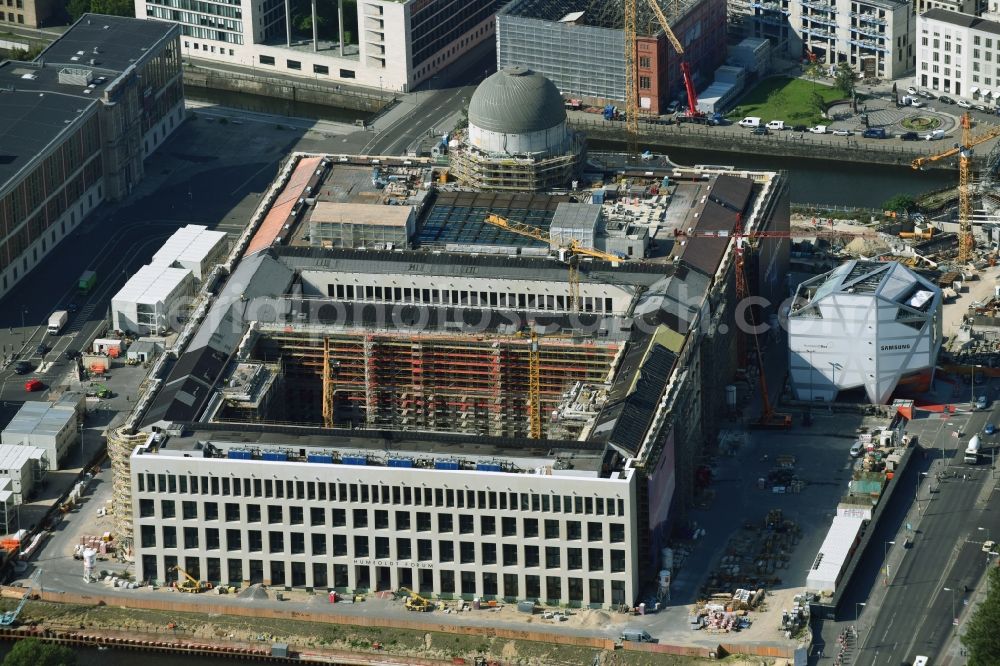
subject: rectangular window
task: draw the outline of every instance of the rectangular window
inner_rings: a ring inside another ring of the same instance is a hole
[[[301,62],[299,61],[288,59],[286,62],[287,68],[293,70],[301,70]]]
[[[170,500],[161,500],[161,512],[163,518],[174,518],[176,515],[175,505],[174,501]]]
[[[639,85],[640,89],[645,89],[647,90],[651,88],[651,77],[647,76],[639,76]]]
[[[241,531],[238,529],[227,529],[226,532],[227,549],[231,551],[236,551],[241,549]]]
[[[351,70],[344,69],[340,69],[340,78],[348,79],[352,79],[356,78],[355,72]]]
[[[277,531],[268,531],[269,547],[269,552],[273,554],[284,552],[284,536],[283,532]]]
[[[198,528],[193,527],[185,527],[183,531],[184,541],[184,548],[190,550],[195,550],[199,548]]]

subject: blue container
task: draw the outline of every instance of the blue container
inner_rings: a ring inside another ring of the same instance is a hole
[[[349,465],[358,465],[363,466],[367,465],[367,458],[364,456],[342,456],[341,459],[342,464]]]
[[[458,461],[452,460],[439,460],[434,463],[434,469],[449,470],[456,470],[460,469]]]
[[[476,463],[476,471],[484,471],[499,472],[503,470],[500,464],[494,463]]]
[[[390,458],[388,461],[388,467],[405,468],[410,468],[414,467],[414,463],[413,459],[409,458]]]
[[[247,450],[236,450],[230,449],[227,454],[228,459],[252,460],[252,452]]]
[[[307,462],[312,463],[318,463],[333,464],[333,456],[328,454],[307,454]]]
[[[288,454],[284,452],[274,452],[264,452],[262,455],[262,459],[266,461],[288,461]]]

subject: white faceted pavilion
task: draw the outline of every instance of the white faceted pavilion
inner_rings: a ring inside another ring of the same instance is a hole
[[[887,402],[897,387],[904,384],[918,392],[929,387],[942,341],[941,289],[897,262],[877,262],[854,260],[799,285],[788,316],[791,383],[797,399],[812,401],[832,401],[840,390],[863,387],[871,403],[880,404]]]

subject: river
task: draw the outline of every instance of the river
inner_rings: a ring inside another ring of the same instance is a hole
[[[790,183],[790,198],[793,203],[879,208],[888,198],[901,193],[915,195],[957,184],[957,172],[939,169],[919,171],[904,167],[740,154],[718,151],[677,148],[666,151],[671,160],[680,165],[708,164],[729,165],[742,168],[787,171]],[[193,100],[257,112],[352,123],[360,119],[370,119],[371,115],[365,112],[235,92],[209,90],[202,88],[187,88],[184,93]],[[593,140],[589,145],[593,150],[617,150],[621,146]]]

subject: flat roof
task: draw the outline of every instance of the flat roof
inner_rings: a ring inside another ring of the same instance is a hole
[[[442,248],[450,244],[474,245],[478,244],[517,247],[533,247],[548,251],[546,243],[490,225],[484,219],[492,213],[518,223],[526,224],[544,231],[548,231],[559,204],[570,202],[570,196],[533,193],[448,191],[435,192],[420,218],[415,236],[415,244],[422,247]]]
[[[21,445],[10,445],[0,444],[0,470],[21,470],[31,459],[40,459],[44,454],[44,449],[38,447]]]
[[[152,304],[165,302],[172,292],[191,275],[191,270],[186,268],[175,268],[165,264],[149,264],[142,267],[130,277],[128,281],[112,299],[112,302],[122,302]]]
[[[55,435],[62,431],[68,423],[76,419],[76,409],[71,403],[25,402],[11,421],[3,430],[4,440],[8,434],[14,437],[36,435]]]
[[[288,181],[268,211],[265,217],[251,239],[245,252],[244,257],[250,256],[275,244],[288,222],[292,210],[303,195],[308,184],[321,162],[322,157],[303,157],[296,166]]]
[[[373,456],[390,457],[394,454],[408,454],[414,457],[461,459],[469,461],[504,460],[525,471],[533,472],[536,467],[555,464],[556,460],[570,460],[570,469],[580,472],[599,473],[607,449],[604,444],[571,440],[539,440],[414,431],[325,429],[316,427],[274,426],[263,424],[240,424],[238,428],[230,424],[185,423],[184,436],[170,436],[159,450],[159,455],[184,456],[194,451],[203,451],[206,441],[222,449],[272,448],[283,447],[299,452],[335,451],[347,454],[356,452]]]
[[[309,223],[339,223],[399,227],[405,227],[413,212],[413,206],[393,206],[377,204],[351,203],[324,201],[318,201],[311,209]]]
[[[61,36],[40,54],[39,58],[47,63],[86,66],[93,58],[97,69],[122,72],[139,60],[160,41],[179,33],[179,27],[171,22],[86,13]]]
[[[184,262],[200,262],[213,252],[218,245],[226,240],[227,232],[210,230],[206,226],[189,224],[174,232],[154,255],[151,264],[169,264],[175,261]]]
[[[0,64],[0,190],[50,144],[63,134],[76,131],[75,121],[86,116],[97,103],[97,98],[85,98],[82,93],[83,87],[58,84],[56,72],[37,68],[29,63],[7,61]],[[31,79],[22,78],[26,75],[35,76]]]
[[[836,515],[810,569],[807,578],[807,586],[815,591],[828,590],[834,590],[843,568],[850,556],[857,536],[866,518],[858,516],[846,516]]]

